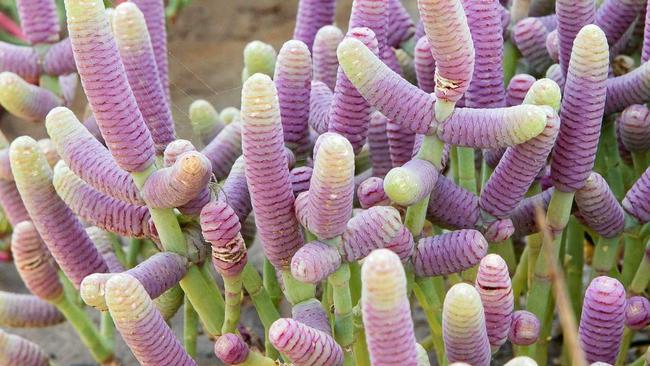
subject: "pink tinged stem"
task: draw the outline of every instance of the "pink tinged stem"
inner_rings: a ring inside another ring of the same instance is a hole
[[[315,130],[318,135],[324,133],[328,130],[330,118],[330,108],[333,98],[333,91],[323,82],[312,80],[310,99],[309,124],[311,128]]]
[[[212,261],[215,267],[222,275],[231,277],[240,274],[247,262],[247,252],[245,244],[241,234],[241,225],[238,217],[233,209],[224,200],[217,200],[211,202],[202,209],[200,219],[202,232],[204,239],[212,244]]]
[[[541,134],[526,142],[507,149],[501,160],[483,188],[479,200],[479,204],[483,210],[493,216],[501,219],[508,218],[512,212],[522,200],[541,169],[546,165],[547,158],[551,152],[560,128],[560,119],[552,107],[543,107],[547,117],[547,122]]]
[[[595,1],[591,0],[558,0],[555,7],[557,18],[557,25],[560,50],[559,59],[563,75],[568,75],[569,66],[575,39],[582,28],[587,25],[595,22]]]
[[[30,221],[23,221],[13,228],[11,247],[15,265],[23,281],[31,293],[44,300],[49,301],[54,301],[59,299],[63,294],[63,287],[59,280],[55,262],[39,235],[34,226]]]
[[[394,120],[386,120],[386,133],[388,140],[388,145],[390,156],[390,161],[393,167],[399,167],[407,163],[412,158],[416,140],[416,136],[413,132],[403,128],[404,127]]]
[[[605,362],[614,365],[621,344],[625,323],[625,289],[621,283],[612,278],[602,276],[594,279],[586,290],[579,327],[579,340],[589,362]]]
[[[240,336],[231,333],[227,333],[220,336],[216,341],[214,347],[215,356],[224,363],[228,365],[235,365],[244,363],[249,355],[250,351],[248,346]]]
[[[242,153],[242,123],[239,121],[235,121],[225,126],[223,130],[200,152],[210,160],[212,167],[212,171],[217,180],[224,179],[228,174],[235,161]]]
[[[306,152],[309,140],[309,130],[308,126],[312,71],[312,64],[311,55],[307,46],[301,42],[294,39],[285,43],[279,52],[276,64],[274,79],[278,94],[285,144],[293,151]]]
[[[436,123],[434,117],[434,97],[411,84],[389,68],[361,41],[353,38],[347,38],[340,44],[337,52],[340,64],[346,75],[359,92],[371,105],[375,107],[391,120],[412,132],[424,134],[430,134],[434,131]]]
[[[348,222],[346,231],[343,234],[343,242],[340,249],[343,259],[348,262],[352,262],[360,260],[369,255],[373,250],[380,249],[388,249],[397,254],[402,261],[407,261],[413,253],[414,244],[413,237],[408,230],[402,223],[399,212],[394,208],[390,206],[375,206],[356,215]]]
[[[0,70],[7,71],[17,74],[19,76],[29,83],[37,83],[40,75],[39,57],[38,53],[33,47],[27,46],[20,46],[5,42],[0,42]]]
[[[472,228],[478,223],[480,210],[478,197],[471,192],[461,187],[457,186],[454,182],[443,175],[439,175],[435,186],[430,198],[429,205],[427,209],[427,215],[432,222],[438,225],[448,228],[458,228],[467,229]]]
[[[320,301],[316,299],[310,299],[297,304],[292,307],[292,317],[293,319],[310,327],[325,333],[331,336],[332,332],[327,315]]]
[[[93,242],[104,259],[111,273],[117,273],[122,272],[125,270],[122,264],[118,258],[113,247],[113,243],[120,240],[108,232],[96,226],[93,226],[86,228],[86,232]]]
[[[625,323],[628,328],[635,330],[642,330],[650,324],[650,301],[646,298],[642,296],[635,296],[627,299],[625,314]]]
[[[650,59],[650,27],[644,27],[642,39],[643,39],[641,55],[641,61],[644,63]],[[646,5],[645,12],[645,16],[639,16],[641,17],[636,21],[640,23],[642,18],[644,20],[643,24],[650,24],[650,13],[649,9],[650,5]]]
[[[363,181],[359,186],[357,190],[357,197],[362,208],[367,209],[374,206],[386,206],[390,205],[390,199],[385,193],[383,185],[384,184],[383,179],[376,177],[372,177]]]
[[[33,44],[40,43],[50,43],[58,40],[60,31],[59,20],[56,8],[56,4],[54,0],[17,0],[17,8],[22,31],[29,42]]]
[[[467,269],[479,263],[482,258],[487,254],[487,241],[480,232],[470,229],[463,229],[431,237],[420,239],[416,248],[413,261],[416,275],[421,276],[433,276],[449,274],[459,272]]]
[[[549,56],[553,61],[555,63],[559,62],[559,38],[557,30],[553,30],[547,34],[545,43],[547,52]]]
[[[372,175],[378,177],[384,177],[388,171],[392,168],[392,160],[390,152],[390,142],[387,130],[389,121],[380,111],[376,111],[371,114],[369,123],[368,136],[368,144],[370,152],[370,156],[372,167]]]
[[[513,146],[525,142],[538,135],[543,131],[547,123],[547,114],[543,108],[532,105],[522,105],[513,107],[489,109],[478,109],[462,108],[455,111],[443,122],[438,127],[438,137],[446,143],[461,146],[479,148],[497,148]]]
[[[554,81],[562,88],[564,87],[565,81],[565,77],[562,73],[561,66],[558,64],[554,64],[545,72],[545,77],[550,79]]]
[[[634,184],[626,194],[625,198],[623,199],[622,204],[626,211],[641,223],[645,223],[650,221],[650,166]]]
[[[513,313],[508,338],[513,344],[521,346],[534,344],[538,340],[540,332],[540,322],[534,314],[524,310],[518,310]]]
[[[592,170],[595,160],[595,155],[600,134],[601,122],[605,105],[606,85],[609,61],[609,55],[605,35],[597,26],[589,25],[584,27],[576,37],[568,70],[567,79],[565,84],[560,115],[561,121],[560,131],[554,148],[551,166],[551,175],[555,187],[561,191],[568,192],[576,191],[582,187]]]
[[[344,67],[339,67],[337,75],[337,80],[329,113],[329,122],[328,131],[338,133],[348,139],[352,145],[356,154],[358,154],[366,140],[369,125],[370,115],[372,113],[370,104],[365,100],[347,74]],[[375,35],[370,28],[351,28],[345,39],[354,39],[362,43],[376,54],[378,45]]]
[[[199,195],[206,187],[211,178],[212,173],[210,160],[202,154],[194,151],[190,151],[182,154],[172,166],[158,170],[149,177],[143,187],[142,191],[143,199],[150,208],[171,208],[180,206],[185,204]]]
[[[34,85],[28,83],[19,76],[11,72],[2,72],[0,75],[0,104],[11,113],[22,119],[34,122],[39,122],[43,120],[48,112],[52,109],[63,104],[63,100],[47,89]]]
[[[460,0],[419,0],[418,5],[425,32],[430,44],[433,57],[436,61],[436,95],[439,101],[443,101],[443,104],[455,104],[468,89],[474,69],[475,52],[470,31],[465,13]]]
[[[291,262],[291,274],[299,281],[307,283],[316,284],[324,280],[338,269],[341,263],[341,256],[336,247],[327,244],[319,241],[315,241],[304,244],[294,255]]]
[[[83,278],[92,273],[103,273],[108,271],[108,267],[88,236],[80,222],[57,194],[52,183],[52,172],[36,141],[28,137],[24,136],[13,141],[10,148],[10,155],[12,170],[17,186],[26,208],[44,242],[61,268],[76,287],[80,284]]]
[[[414,51],[414,62],[417,80],[419,88],[428,93],[433,93],[435,88],[435,74],[436,62],[433,56],[429,42],[428,37],[421,37],[417,42]]]
[[[538,208],[545,212],[549,204],[554,189],[550,188],[536,195],[526,198],[520,202],[516,209],[512,212],[511,217],[515,231],[515,236],[519,237],[523,237],[539,231],[536,222],[536,211]]]
[[[250,77],[244,84],[242,92],[242,145],[245,164],[245,173],[252,204],[255,214],[257,231],[267,257],[276,268],[288,268],[293,255],[303,243],[303,238],[293,211],[294,198],[290,183],[284,144],[277,92],[272,81],[268,76],[257,74]]]
[[[507,339],[514,309],[514,300],[511,282],[506,262],[498,254],[489,254],[481,260],[479,267],[475,285],[476,289],[479,293],[484,309],[488,338],[492,347],[498,347],[503,345]]]
[[[168,144],[164,154],[164,166],[169,167],[173,165],[182,153],[196,151],[196,149],[189,140],[177,139]],[[179,210],[182,214],[187,215],[196,216],[200,214],[201,210],[210,200],[212,195],[210,188],[206,186],[192,199],[186,203],[178,207]]]
[[[123,65],[101,0],[65,0],[69,35],[73,48],[78,71],[82,84],[95,118],[110,151],[119,166],[129,172],[140,172],[152,165],[155,154],[154,144],[127,79],[126,73]]]
[[[187,259],[171,252],[164,252],[155,254],[139,264],[135,267],[121,274],[131,276],[140,282],[146,292],[151,299],[156,299],[168,290],[175,286],[181,278],[185,275],[187,267]],[[108,296],[106,290],[107,282],[113,277],[120,274],[92,274],[84,279],[81,286],[80,291],[81,296],[85,303],[101,311],[105,311],[107,307]]]
[[[148,293],[136,278],[126,274],[118,274],[111,277],[106,284],[106,299],[109,310],[117,328],[138,361],[144,366],[169,365],[187,366],[196,364],[184,350],[156,308]]]
[[[650,63],[646,62],[637,68],[628,73],[620,76],[607,79],[607,98],[605,108],[605,114],[615,113],[623,110],[627,107],[634,104],[644,104],[650,100]]]
[[[167,145],[175,139],[174,125],[171,114],[171,110],[168,106],[164,88],[158,78],[158,71],[153,49],[144,16],[135,4],[127,2],[116,7],[113,19],[113,25],[115,38],[131,89],[134,95],[139,109],[150,132],[158,153],[162,153]]]
[[[583,223],[601,236],[607,238],[612,238],[622,233],[625,225],[625,213],[605,180],[600,174],[593,172],[586,181],[584,186],[575,193],[575,201],[580,213],[575,216]]]
[[[0,203],[11,225],[15,227],[20,222],[30,219],[26,208],[16,186],[15,182],[2,179],[0,179]]]
[[[303,42],[311,49],[318,31],[323,27],[334,23],[334,17],[336,1],[332,0],[300,0],[296,20],[296,24],[294,30],[293,38]]]
[[[618,120],[617,135],[620,135],[620,138],[626,149],[630,151],[643,151],[650,150],[650,111],[645,105],[631,105],[625,109]]]
[[[491,355],[485,320],[484,310],[480,296],[476,289],[469,284],[461,283],[453,286],[447,293],[444,301],[442,317],[443,337],[447,357],[450,362],[465,362],[475,366],[489,366]]]
[[[301,193],[309,190],[310,181],[313,173],[313,168],[306,166],[294,168],[290,172],[290,179],[293,192],[296,197]]]
[[[61,323],[66,320],[61,313],[52,305],[44,301],[33,295],[17,294],[8,292],[0,291],[0,323],[2,326],[18,328],[36,328],[47,327]]]
[[[388,38],[387,40],[388,46],[395,48],[399,48],[400,44],[413,36],[415,32],[415,25],[410,15],[400,0],[388,0]]]
[[[402,166],[394,168],[388,173],[384,179],[384,190],[390,199],[395,203],[402,206],[411,206],[430,195],[435,185],[439,175],[437,170],[434,165],[425,160],[419,159],[412,159]]]
[[[47,355],[39,346],[22,337],[4,332],[3,330],[0,330],[0,364],[8,366],[46,366],[50,365],[49,357]]]
[[[465,94],[465,106],[473,108],[492,108],[505,106],[505,89],[503,75],[503,67],[502,63],[503,53],[502,7],[498,0],[476,1],[462,0],[475,51],[475,62],[472,79]]]
[[[246,179],[244,165],[245,167],[244,157],[240,156],[235,162],[223,184],[219,193],[219,199],[224,199],[236,213],[239,218],[241,225],[245,222],[252,209],[251,202]]]
[[[343,136],[329,132],[320,136],[314,149],[315,161],[309,191],[308,213],[309,217],[309,230],[322,239],[329,239],[341,235],[345,230],[346,224],[352,215],[354,188],[354,154],[351,144]]]
[[[117,165],[108,150],[84,127],[70,110],[66,108],[54,108],[46,118],[46,125],[48,133],[58,153],[72,171],[80,178],[97,190],[107,195],[132,204],[139,204],[143,203],[137,188],[128,173]]]
[[[295,366],[309,366],[313,365],[332,366],[339,366],[343,365],[343,352],[341,348],[330,335],[319,330],[310,327],[302,323],[292,319],[281,318],[275,321],[269,329],[269,339],[271,343],[276,349],[287,356]]]
[[[601,28],[605,33],[607,37],[607,41],[609,45],[614,45],[623,35],[635,20],[645,4],[644,0],[605,0],[598,9],[595,16],[595,24]]]
[[[76,67],[71,42],[69,38],[66,38],[56,43],[52,44],[45,54],[42,64],[43,71],[47,74],[56,76],[65,75],[76,72]]]
[[[335,26],[331,25],[327,25],[319,29],[315,36],[312,53],[313,63],[313,77],[314,81],[319,81],[328,86],[330,90],[334,90],[337,76],[337,72],[339,65],[336,53],[337,48],[344,36],[341,30]]]
[[[507,88],[506,93],[506,106],[514,106],[522,104],[529,90],[536,80],[533,76],[526,74],[516,74],[510,81]]]
[[[4,13],[0,11],[0,26],[10,34],[19,39],[25,42],[28,42],[19,25],[10,17]]]
[[[91,224],[122,236],[141,238],[151,235],[149,228],[150,215],[147,206],[131,204],[106,195],[94,189],[79,178],[62,162],[54,167],[53,185],[60,198],[78,217]]]
[[[536,73],[544,73],[553,62],[546,48],[546,43],[548,32],[547,28],[537,18],[529,17],[518,22],[513,29],[513,38],[517,47],[528,62],[532,70]]]
[[[132,0],[142,12],[144,15],[147,27],[154,53],[160,83],[166,96],[167,102],[170,103],[169,86],[167,48],[167,38],[165,22],[165,5],[163,0]]]
[[[361,300],[363,321],[371,364],[377,366],[399,365],[417,366],[417,358],[416,343],[407,292],[406,274],[398,256],[394,253],[385,249],[379,249],[372,252],[364,261],[361,274],[362,286]]]

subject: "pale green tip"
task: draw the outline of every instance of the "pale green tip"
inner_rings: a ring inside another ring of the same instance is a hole
[[[537,80],[531,87],[527,93],[523,102],[523,104],[541,105],[547,105],[553,108],[556,113],[559,113],[561,102],[561,91],[559,85],[554,81],[544,77],[543,79]]]
[[[353,38],[345,38],[339,45],[337,49],[337,57],[342,68],[345,74],[356,88],[363,94],[365,87],[365,83],[368,79],[377,77],[377,75],[372,75],[370,71],[376,69],[381,60],[374,55],[371,50],[366,47],[360,40]]]
[[[539,135],[544,129],[547,123],[547,116],[543,106],[542,107],[531,105],[521,105],[513,108],[526,108],[523,112],[525,114],[517,127],[518,129],[517,137],[522,140],[515,142],[518,144],[529,140]]]
[[[225,124],[229,124],[234,121],[239,119],[240,117],[240,110],[235,107],[226,107],[219,113],[219,117]]]
[[[257,73],[262,73],[272,77],[274,73],[277,54],[275,50],[271,45],[258,41],[255,41],[248,43],[244,50],[244,63],[247,76],[256,74]]]
[[[409,206],[416,203],[417,198],[421,196],[421,192],[423,188],[419,178],[413,171],[401,167],[397,167],[390,170],[384,179],[383,186],[385,192],[392,201],[397,204],[403,206]]]
[[[215,108],[208,102],[204,100],[200,99],[195,101],[190,105],[189,110],[189,116],[192,127],[196,132],[203,132],[208,130],[214,126],[215,124],[219,122],[219,115]]]

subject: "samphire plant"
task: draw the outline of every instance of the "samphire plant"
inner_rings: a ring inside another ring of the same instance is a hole
[[[215,358],[228,365],[364,366],[489,365],[493,359],[513,358],[505,365],[547,365],[550,340],[561,337],[563,345],[559,361],[565,365],[649,365],[650,356],[632,340],[650,324],[650,303],[646,296],[650,278],[650,115],[650,9],[644,0],[418,0],[417,22],[399,0],[353,0],[347,31],[334,26],[335,0],[300,0],[293,37],[278,50],[258,40],[244,48],[241,105],[218,111],[207,101],[197,100],[188,107],[194,139],[177,139],[170,108],[164,0],[132,0],[107,9],[103,0],[64,0],[68,37],[61,40],[55,0],[17,0],[26,46],[0,42],[0,105],[22,119],[44,123],[50,139],[0,138],[0,204],[3,210],[1,259],[13,262],[31,295],[0,292],[1,327],[45,327],[68,320],[95,361],[106,366],[121,364],[113,343],[119,333],[142,366],[196,365],[197,336],[213,340]],[[54,365],[38,345],[0,329],[0,366]],[[265,331],[255,344],[242,324],[243,308],[252,304]],[[79,77],[90,111],[83,124],[69,108]],[[183,308],[183,339],[176,339],[167,320]],[[429,335],[416,337],[413,313],[424,314]],[[95,325],[86,308],[101,312],[101,324]],[[263,264],[249,259],[249,253],[262,250]]]

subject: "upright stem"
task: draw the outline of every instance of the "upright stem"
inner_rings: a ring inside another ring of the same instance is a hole
[[[242,296],[241,297],[242,283],[241,274],[232,276],[223,276],[225,291],[225,317],[222,329],[222,333],[234,333],[239,322]]]
[[[195,358],[196,356],[197,334],[198,328],[198,316],[187,296],[184,296],[184,309],[183,340],[183,344],[185,349],[190,356],[190,357]]]
[[[537,233],[533,233],[527,237],[527,247],[529,250],[528,268],[527,271],[528,290],[530,291],[532,287],[532,283],[534,279],[535,270],[537,261],[541,248],[542,243],[541,238],[541,234]]]
[[[111,316],[108,311],[101,312],[100,325],[100,333],[103,338],[106,342],[107,346],[111,349],[114,349],[115,339],[115,326]]]
[[[278,282],[276,271],[275,269],[268,259],[264,258],[263,269],[263,279],[264,287],[269,294],[270,297],[277,309],[282,298],[282,292]]]
[[[583,249],[584,251],[584,231],[577,219],[571,217],[567,227],[566,238],[566,252],[569,259],[566,265],[567,286],[571,301],[572,308],[577,320],[579,320],[581,312],[583,295],[582,297],[584,257]]]
[[[513,274],[517,266],[517,262],[512,241],[513,239],[509,238],[504,241],[497,243],[493,243],[489,245],[489,252],[497,254],[503,258],[507,264],[510,273]]]
[[[439,297],[432,281],[431,278],[417,278],[413,286],[413,290],[418,302],[422,308],[432,333],[433,344],[438,364],[441,366],[446,366],[447,362],[442,335],[442,306],[443,298]]]
[[[638,230],[634,230],[634,232],[624,234],[624,244],[625,242],[622,272],[622,284],[627,287],[632,280],[640,264],[643,259],[645,250]]]
[[[517,66],[519,60],[520,54],[516,46],[510,41],[506,41],[504,44],[503,71],[504,69],[504,85],[508,85],[513,76],[515,75]]]
[[[591,280],[597,276],[608,275],[616,260],[618,244],[620,240],[620,235],[612,238],[608,238],[600,237],[595,248],[594,255],[592,261],[592,267]]]
[[[335,323],[334,330],[335,338],[339,344],[343,347],[345,353],[351,353],[351,346],[354,340],[352,310],[352,301],[349,284],[350,278],[350,268],[348,263],[343,263],[333,274],[329,276],[328,280],[331,284],[333,289],[333,298],[335,313]]]
[[[102,337],[90,318],[83,310],[72,302],[64,295],[53,303],[71,324],[79,336],[82,342],[91,353],[96,362],[101,364],[112,360],[114,356],[113,351],[107,341]]]
[[[242,273],[242,279],[243,285],[252,300],[258,315],[265,329],[268,330],[274,321],[280,318],[280,316],[278,311],[274,305],[268,293],[264,287],[260,276],[256,269],[249,263],[247,263]]]
[[[513,295],[515,302],[515,308],[518,309],[520,308],[520,297],[527,287],[527,272],[528,266],[529,248],[525,247],[523,252],[517,265],[515,273],[512,278],[512,283]]]
[[[283,282],[285,287],[285,296],[290,303],[294,305],[307,300],[315,297],[315,286],[311,284],[307,284],[299,281],[295,279],[289,270],[283,270],[282,273]]]
[[[137,258],[140,252],[143,243],[143,239],[132,238],[129,243],[126,255],[126,268],[134,268],[137,264]]]
[[[456,147],[458,160],[458,185],[475,194],[477,193],[476,171],[475,166],[475,156],[474,149],[466,147]]]

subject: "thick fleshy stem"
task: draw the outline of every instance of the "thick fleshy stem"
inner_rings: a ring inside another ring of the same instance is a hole
[[[560,50],[559,58],[562,71],[567,76],[569,67],[572,51],[574,45],[574,41],[581,29],[586,25],[594,23],[595,19],[595,1],[591,0],[558,0],[556,3],[557,25]]]
[[[23,328],[40,328],[55,325],[65,321],[65,317],[52,305],[44,301],[33,295],[9,293],[11,292],[0,291],[0,325],[8,327]]]
[[[584,229],[573,215],[569,220],[565,234],[566,238],[566,243],[565,254],[567,259],[565,264],[565,268],[567,287],[570,297],[573,313],[579,321],[582,306],[584,255]]]
[[[480,215],[479,200],[476,195],[463,188],[456,185],[452,180],[447,178],[443,175],[439,175],[436,185],[431,195],[427,213],[429,220],[438,225],[446,228],[459,229],[465,229],[474,228],[478,222]]]
[[[415,364],[417,359],[417,353],[415,345],[415,338],[407,294],[406,274],[397,255],[387,249],[379,249],[372,252],[365,260],[362,269],[362,281],[363,287],[361,303],[362,307],[363,322],[371,361],[373,365]]]
[[[29,121],[38,122],[43,120],[50,109],[63,105],[63,100],[52,92],[44,88],[30,84],[17,75],[11,72],[5,71],[0,74],[0,104],[15,116]]]
[[[118,273],[124,271],[125,258],[121,243],[117,236],[98,227],[94,226],[86,227],[86,232],[93,242],[106,262],[111,273]]]
[[[198,325],[199,321],[198,316],[187,296],[185,296],[183,306],[183,346],[186,351],[190,357],[195,358],[196,356],[196,352],[198,329]]]
[[[479,294],[471,285],[462,283],[453,286],[448,292],[445,298],[443,308],[443,335],[447,357],[450,362],[467,362],[475,366],[489,366],[491,356],[490,345],[486,328],[484,311]]]
[[[130,86],[105,12],[103,0],[66,0],[65,3],[70,39],[72,43],[78,72],[95,118],[110,151],[120,167],[129,172],[142,172],[152,164],[155,154],[154,144]]]
[[[333,91],[336,83],[336,76],[339,64],[336,55],[336,51],[338,44],[342,41],[344,36],[341,30],[335,26],[331,25],[326,25],[318,30],[315,36],[312,52],[314,80],[323,82],[326,85]]]
[[[607,37],[607,41],[609,45],[615,45],[616,43],[633,23],[642,9],[645,3],[641,0],[605,0],[598,9],[595,15],[595,24],[601,28],[605,33]]]
[[[145,289],[138,280],[128,274],[117,274],[106,282],[106,299],[109,310],[115,321],[117,328],[136,357],[141,364],[151,366],[165,364],[171,364],[183,366],[196,364],[183,349],[154,305]],[[152,339],[158,342],[151,343]]]
[[[277,57],[277,54],[274,48],[270,45],[257,40],[248,43],[244,49],[244,68],[242,72],[242,82],[244,82],[251,76],[257,73],[261,73],[271,77],[274,73],[275,65]]]
[[[419,88],[428,93],[434,93],[435,89],[435,60],[431,51],[431,48],[427,37],[421,37],[416,44],[414,52],[414,62],[417,80]]]
[[[168,106],[164,84],[157,67],[155,56],[144,15],[135,4],[127,2],[116,7],[113,18],[113,27],[116,41],[129,83],[145,122],[150,132],[158,154],[162,153],[167,145],[175,138],[174,126],[170,107]]]
[[[398,205],[406,206],[410,206],[422,200],[430,195],[436,183],[438,176],[438,172],[434,165],[425,160],[417,159],[413,159],[402,166],[394,168],[388,173],[384,179],[384,190],[390,199]]]
[[[248,366],[277,366],[276,362],[269,358],[265,357],[258,353],[249,350],[248,346],[240,336],[231,333],[220,336],[217,340],[214,347],[215,355],[223,362],[227,365]]]
[[[622,111],[627,107],[634,104],[642,104],[647,102],[650,98],[650,63],[646,62],[635,69],[624,75],[607,79],[607,100],[605,106],[605,115]]]
[[[64,107],[52,109],[46,117],[46,127],[49,135],[58,153],[72,171],[95,189],[108,195],[133,204],[142,204],[143,202],[138,190],[129,174],[117,165],[107,149],[81,124],[72,111]]]
[[[42,43],[50,43],[58,40],[60,31],[59,20],[56,8],[56,4],[54,0],[18,0],[16,4],[20,20],[21,30],[29,42],[33,44]]]
[[[217,180],[221,180],[227,177],[232,167],[236,160],[242,153],[242,121],[236,120],[225,126],[215,138],[200,152],[210,159],[212,170]]]
[[[475,286],[481,298],[484,308],[488,337],[493,348],[497,348],[504,344],[507,338],[508,333],[514,308],[514,300],[512,292],[512,287],[508,271],[508,266],[504,260],[499,256],[495,254],[489,254],[482,259],[480,263],[476,279]]]
[[[334,23],[334,17],[336,1],[332,0],[300,0],[296,20],[296,24],[294,30],[293,39],[299,40],[305,43],[311,50],[318,32],[322,27],[330,25]]]
[[[534,314],[524,310],[521,310],[513,312],[508,335],[508,339],[515,345],[529,345],[534,343],[538,340],[540,331],[540,322]]]
[[[273,323],[269,331],[269,337],[272,343],[279,351],[283,353],[297,366],[321,365],[324,366],[339,366],[343,365],[343,351],[333,338],[327,334],[292,319],[279,319]]]
[[[40,75],[40,68],[38,62],[39,54],[33,47],[16,45],[5,42],[0,42],[0,66],[1,70],[15,73],[29,83],[37,83]]]
[[[488,243],[481,233],[475,230],[459,230],[443,234],[437,236],[420,239],[414,254],[414,269],[417,276],[437,276],[454,273],[468,269],[479,263],[482,258],[487,254]]]
[[[108,267],[79,222],[72,212],[58,196],[52,184],[52,172],[36,141],[28,137],[23,136],[13,141],[10,150],[10,155],[12,170],[18,190],[33,221],[43,240],[61,268],[72,281],[77,288],[84,277],[93,273],[102,273],[108,271]]]
[[[220,131],[224,128],[225,124],[220,118],[215,108],[207,100],[198,99],[191,103],[188,112],[193,133],[198,138],[205,144],[207,144],[215,138]]]
[[[628,214],[632,216],[642,224],[650,221],[650,196],[650,167],[645,171],[628,191],[623,200],[622,205]]]
[[[362,208],[366,209],[378,205],[390,205],[390,199],[385,193],[383,185],[383,179],[375,176],[363,181],[357,189],[357,197]]]
[[[553,60],[548,55],[546,47],[546,42],[548,31],[541,21],[537,18],[529,17],[518,22],[513,29],[513,38],[516,43],[517,47],[528,62],[531,70],[537,74],[542,74],[553,64]]]
[[[534,77],[530,75],[526,74],[517,74],[511,79],[506,91],[506,106],[513,106],[523,104],[525,98],[529,90],[536,81]],[[538,104],[536,103],[530,103],[533,104]]]
[[[22,337],[8,333],[0,329],[0,364],[11,366],[46,366],[51,365],[49,358],[45,352],[37,345]]]

